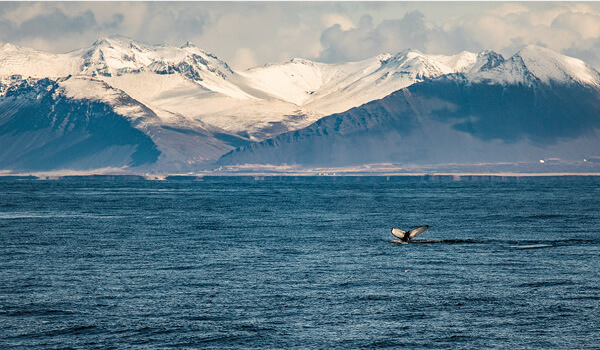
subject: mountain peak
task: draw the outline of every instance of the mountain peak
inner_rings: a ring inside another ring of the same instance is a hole
[[[16,50],[20,48],[19,46],[14,45],[10,43],[0,43],[0,48],[3,50]]]
[[[463,51],[457,54],[447,56],[445,55],[429,55],[429,57],[440,63],[444,64],[447,67],[454,72],[464,72],[468,71],[476,64],[477,60],[477,54],[467,51]]]
[[[534,45],[527,45],[505,61],[500,54],[489,52],[481,53],[488,56],[488,61],[492,63],[487,69],[471,70],[476,76],[472,77],[477,81],[481,79],[499,84],[535,84],[539,82],[546,84],[576,84],[600,86],[600,75],[595,69],[578,59],[563,55],[550,49]]]
[[[107,36],[98,38],[94,43],[94,45],[111,44],[136,42],[136,40],[132,39],[132,38],[121,35],[110,35],[112,36]]]
[[[426,56],[420,51],[416,49],[409,48],[401,51],[395,54],[391,59],[397,61],[412,59],[418,58]]]
[[[406,55],[412,53],[416,54],[423,55],[423,54],[420,50],[412,48],[407,48],[402,50],[397,54],[400,55]]]
[[[533,44],[528,44],[518,51],[517,54],[521,55],[522,54],[526,54],[552,53],[556,53],[556,52],[546,47],[541,46]]]
[[[311,65],[311,66],[315,64],[316,63],[312,61],[307,59],[299,58],[293,58],[288,62],[293,63],[305,65]]]
[[[110,42],[108,37],[102,37],[93,42],[92,45],[93,46],[95,47],[109,44]]]
[[[486,71],[495,68],[501,64],[505,61],[504,57],[500,54],[492,50],[485,50],[480,52],[477,56],[476,62],[473,66],[470,71],[473,72]]]
[[[384,63],[393,57],[394,55],[388,52],[389,53],[382,53],[377,56],[377,58],[380,62]]]
[[[578,59],[563,55],[553,50],[535,45],[528,45],[516,53],[510,60],[515,64],[522,64],[526,70],[538,79],[544,82],[556,81],[560,82],[575,81],[587,84],[600,85],[600,78],[598,72],[590,66]]]
[[[108,36],[110,37],[102,37],[97,39],[92,45],[93,47],[112,46],[120,46],[121,42],[126,41],[121,39],[125,37]]]
[[[425,78],[431,78],[446,74],[452,73],[456,70],[452,68],[453,64],[448,63],[447,60],[452,60],[453,56],[440,56],[423,54],[421,51],[414,49],[407,49],[401,51],[388,59],[389,60],[381,61],[386,70],[392,70],[395,72],[400,72],[404,74],[408,74],[412,79],[421,80]]]
[[[189,48],[197,48],[197,46],[196,46],[189,41],[188,41],[181,47],[182,49]]]

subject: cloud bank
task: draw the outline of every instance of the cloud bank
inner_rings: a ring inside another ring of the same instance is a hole
[[[326,62],[338,62],[364,59],[385,52],[397,52],[407,48],[415,48],[427,53],[454,54],[465,50],[472,51],[491,49],[508,56],[527,44],[537,44],[582,59],[600,69],[600,3],[555,2],[545,3],[487,3],[327,2],[305,3],[276,2],[240,3],[187,2],[179,3],[147,2],[113,2],[107,3],[85,2],[1,2],[0,7],[0,41],[55,52],[64,52],[87,46],[100,37],[118,34],[153,43],[162,43],[179,46],[190,41],[229,62],[238,69],[299,57]]]

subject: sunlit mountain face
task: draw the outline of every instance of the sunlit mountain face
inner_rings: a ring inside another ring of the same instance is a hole
[[[600,155],[600,144],[598,136],[600,78],[598,72],[582,61],[537,46],[529,46],[507,59],[492,51],[477,53],[463,52],[453,56],[431,55],[408,49],[396,54],[381,54],[360,62],[327,64],[300,59],[237,71],[215,56],[189,43],[181,47],[145,44],[122,37],[98,39],[91,47],[64,54],[52,54],[4,43],[0,50],[0,169],[20,171],[36,170],[118,168],[129,171],[188,171],[246,164],[260,164],[338,167],[377,163],[392,163],[402,167],[431,167],[442,170],[473,167],[482,164],[511,164],[516,171],[538,169],[541,159],[560,164],[564,170],[588,169]]]

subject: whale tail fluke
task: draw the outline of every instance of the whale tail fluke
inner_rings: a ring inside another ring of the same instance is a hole
[[[408,232],[397,228],[392,228],[391,232],[394,236],[399,238],[402,239],[405,237]]]
[[[418,235],[424,232],[428,229],[429,225],[425,225],[408,231],[400,230],[402,229],[392,228],[392,229],[391,233],[396,237],[400,238],[402,241],[407,242]]]

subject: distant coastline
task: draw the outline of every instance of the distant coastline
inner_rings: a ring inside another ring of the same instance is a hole
[[[93,174],[59,175],[23,174],[10,174],[0,175],[0,181],[50,180],[68,181],[73,180],[112,181],[205,181],[225,179],[229,178],[252,181],[297,180],[312,178],[318,179],[337,178],[350,180],[354,179],[358,181],[368,178],[385,181],[400,181],[405,180],[412,181],[435,182],[470,181],[513,181],[523,179],[567,179],[571,178],[578,179],[587,178],[591,180],[600,181],[600,173],[500,173],[496,174],[466,173],[455,174],[451,173],[391,173],[387,174],[377,173],[359,173],[323,174],[301,173],[296,174],[262,173],[213,173],[209,174],[171,174],[149,175],[125,174]]]

